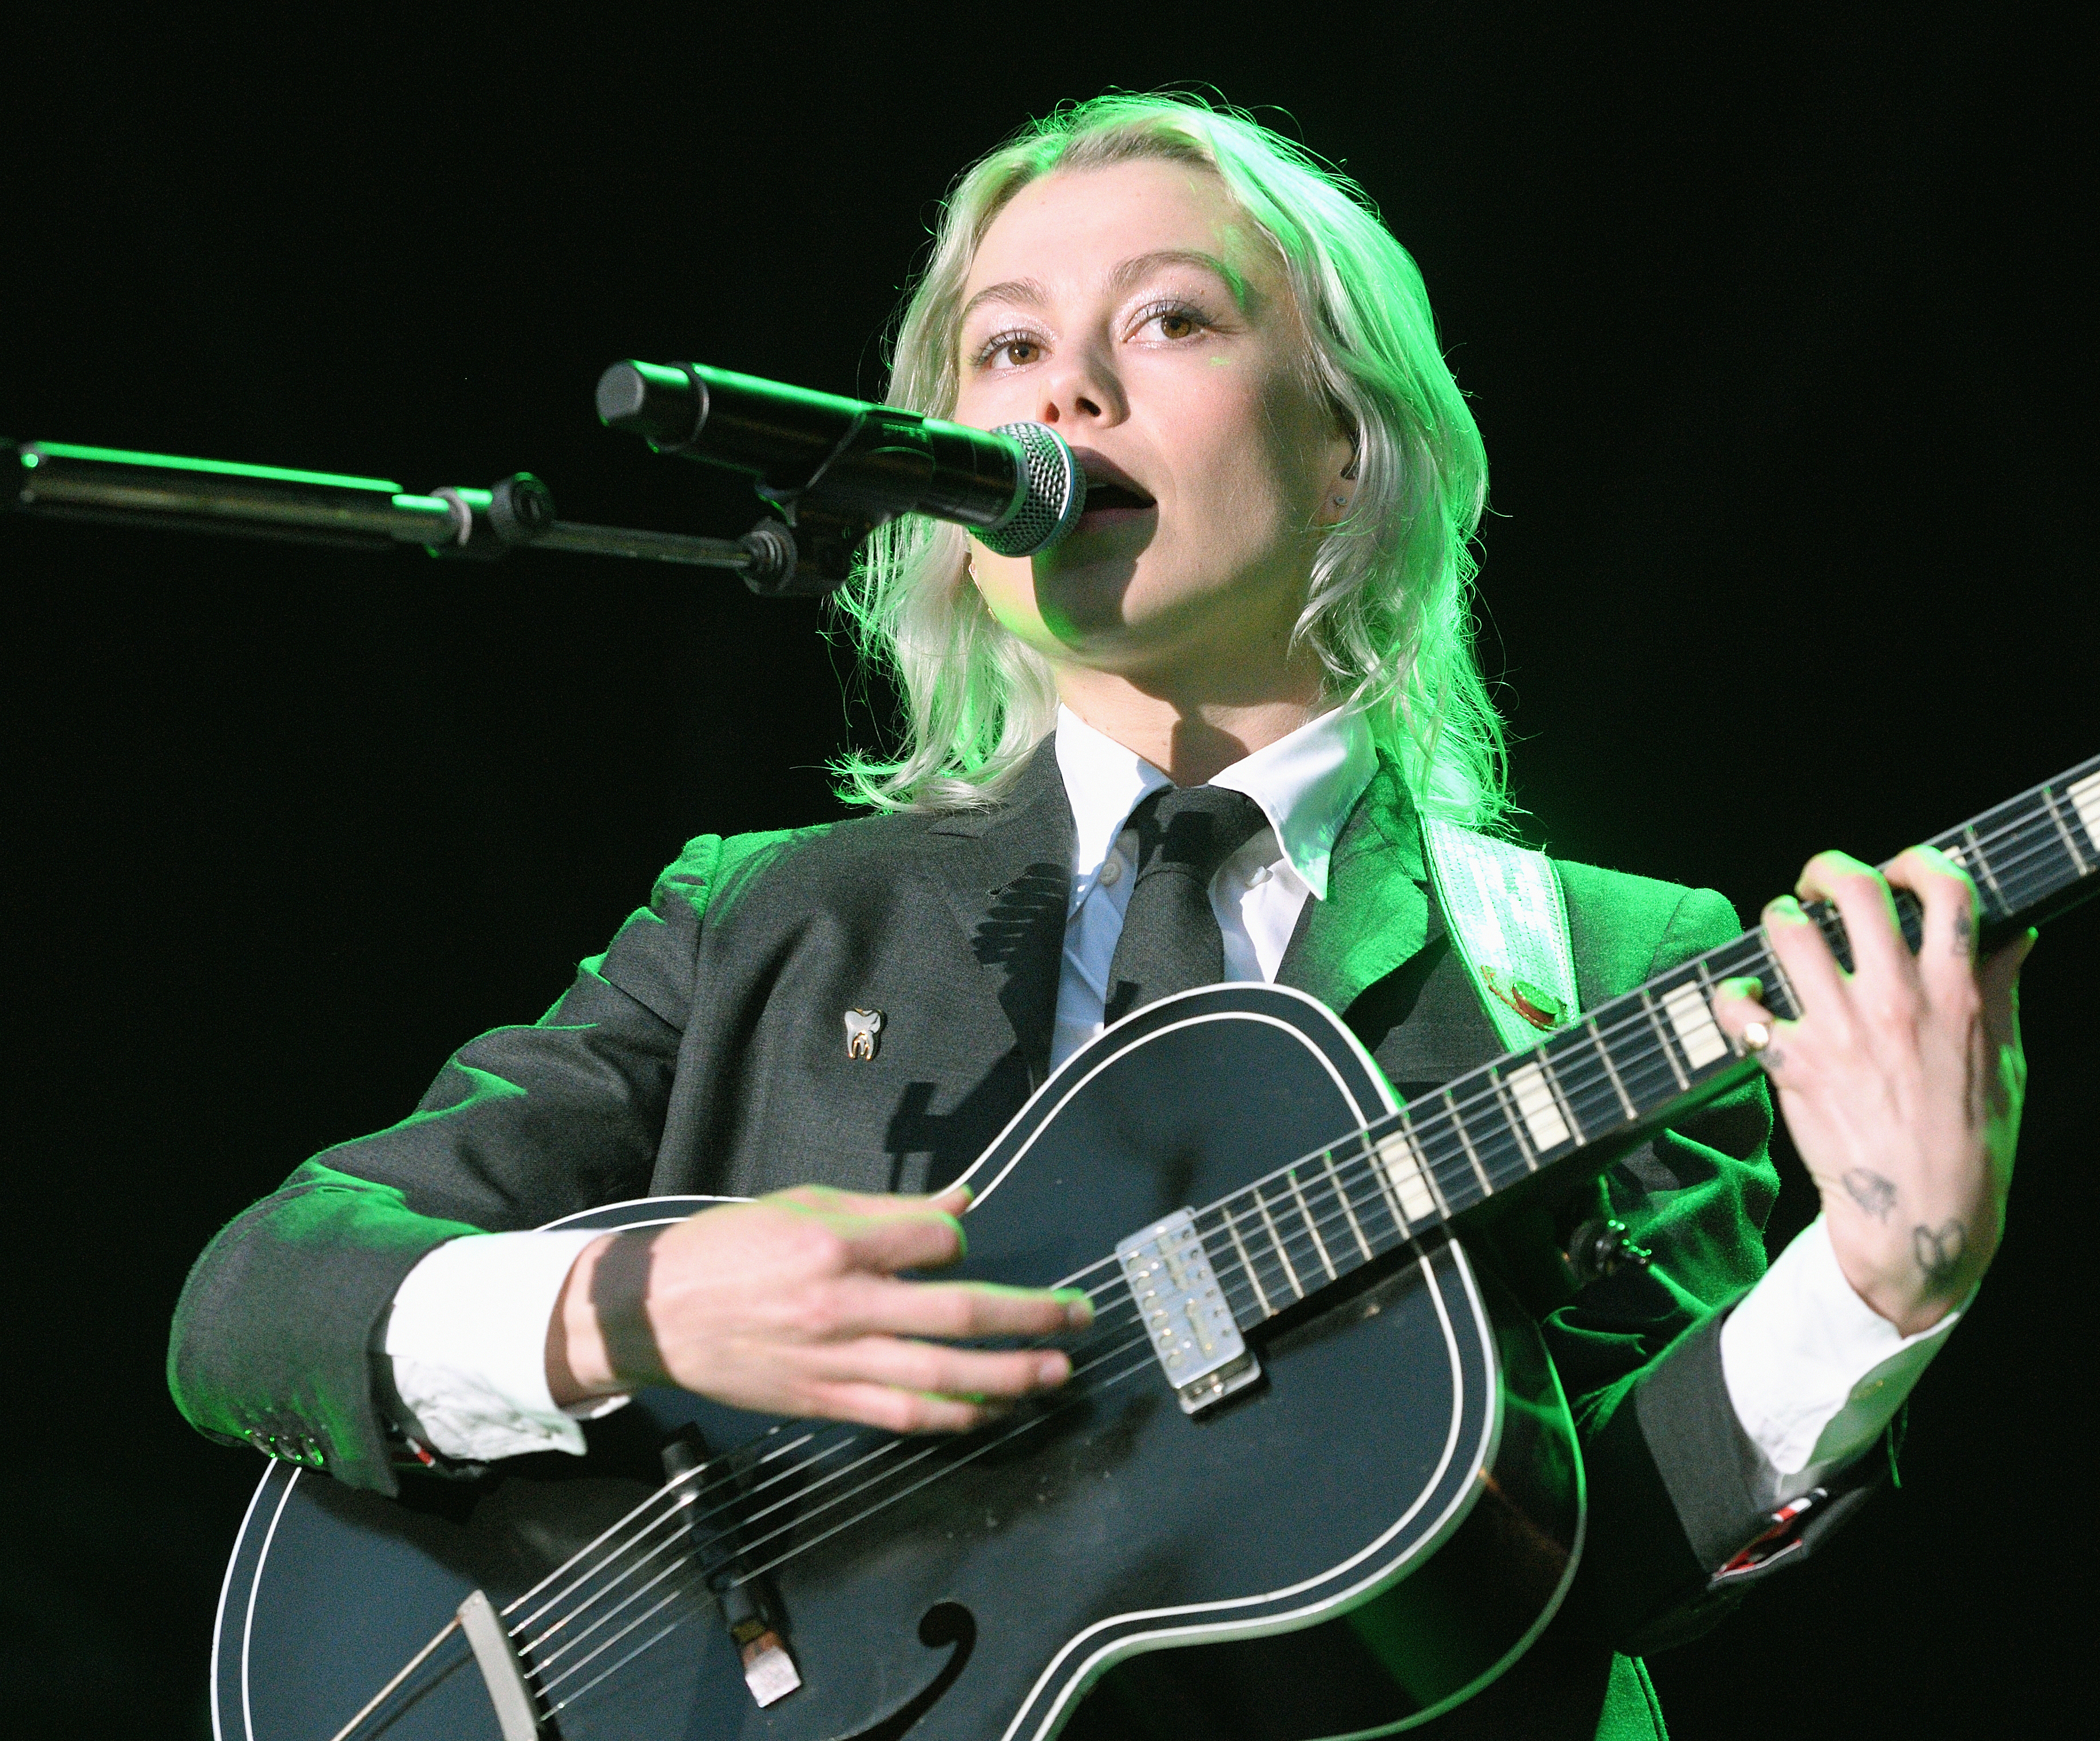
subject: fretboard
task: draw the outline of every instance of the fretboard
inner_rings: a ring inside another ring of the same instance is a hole
[[[1593,1010],[1527,1050],[1510,1054],[1198,1213],[1197,1223],[1220,1283],[1242,1328],[1286,1310],[1379,1257],[1603,1142],[1621,1146],[1728,1089],[1756,1066],[1733,1049],[1714,1019],[1710,998],[1721,981],[1748,976],[1761,981],[1764,1004],[1783,1019],[1801,1014],[1793,989],[1759,928],[1744,934]],[[1931,841],[1970,874],[1982,901],[1979,934],[1987,943],[2100,890],[2100,757],[2093,758]],[[1851,965],[1844,927],[1834,908],[1820,903],[1807,908],[1842,963]],[[1920,941],[1917,904],[1899,894],[1898,918],[1913,951]]]

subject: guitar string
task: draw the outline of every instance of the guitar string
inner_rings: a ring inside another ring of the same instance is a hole
[[[876,1430],[840,1423],[837,1438],[824,1449],[752,1486],[745,1486],[734,1469],[710,1486],[684,1495],[673,1491],[699,1471],[693,1471],[661,1488],[540,1581],[537,1586],[505,1608],[505,1615],[515,1612],[532,1595],[574,1570],[576,1562],[604,1544],[607,1538],[660,1504],[670,1504],[673,1512],[690,1509],[708,1495],[726,1493],[729,1496],[723,1505],[682,1520],[690,1527],[720,1515],[741,1501],[746,1502],[746,1515],[732,1529],[745,1527],[750,1520],[748,1502],[764,1493],[765,1490],[804,1471],[825,1458],[850,1447],[854,1441],[869,1437]],[[596,1563],[577,1574],[568,1584],[509,1628],[514,1637],[547,1613],[554,1606],[601,1572],[621,1554],[635,1549],[671,1515],[668,1512],[615,1545]],[[839,1479],[858,1468],[865,1458],[831,1471],[814,1484],[806,1486],[763,1508],[757,1515],[761,1515],[812,1490],[812,1487]],[[1114,1327],[1099,1316],[1083,1335],[1090,1336]],[[810,1432],[789,1442],[787,1449],[808,1443],[819,1436]],[[1072,1348],[1076,1370],[1079,1358],[1087,1354],[1087,1345],[1083,1341]],[[1040,1338],[1030,1346],[1037,1348],[1050,1346],[1050,1338]],[[572,1608],[563,1620],[554,1623],[557,1628],[579,1611]],[[1087,1266],[1090,1270],[1100,1267],[1099,1263]],[[1107,1292],[1107,1286],[1095,1292]]]
[[[708,1496],[726,1493],[730,1496],[724,1504],[682,1521],[695,1526],[743,1501],[748,1512],[748,1501],[770,1488],[871,1435],[875,1429],[841,1424],[833,1441],[814,1456],[778,1472],[755,1485],[748,1485],[738,1471],[732,1469],[712,1484],[686,1493],[677,1491],[712,1464],[688,1473],[660,1489],[585,1546],[503,1611],[506,1616],[516,1612],[524,1603],[558,1580],[575,1572],[569,1583],[508,1628],[514,1638],[608,1567],[623,1554],[633,1551],[675,1513],[689,1509]],[[660,1505],[671,1509],[613,1546],[597,1562],[577,1573],[576,1565],[626,1526]],[[768,1456],[778,1456],[817,1439],[818,1433],[805,1433]],[[865,1457],[825,1475],[818,1484],[840,1478],[859,1466]],[[580,1608],[604,1592],[599,1591],[549,1628],[549,1633],[575,1617]],[[1089,1335],[1111,1327],[1098,1317],[1085,1334]],[[807,1485],[785,1497],[788,1502],[812,1489]],[[1071,1350],[1075,1357],[1083,1356],[1088,1350],[1083,1341]],[[1037,1347],[1049,1346],[1049,1338],[1041,1338],[1031,1346]],[[777,1509],[778,1500],[764,1510]],[[1088,1271],[1101,1266],[1098,1263],[1087,1266]]]
[[[576,1575],[564,1589],[509,1629],[514,1637],[568,1596],[605,1571],[624,1553],[633,1552],[674,1517],[692,1532],[701,1524],[741,1504],[739,1518],[718,1540],[726,1540],[738,1530],[823,1486],[849,1477],[866,1462],[869,1455],[880,1456],[905,1441],[893,1438],[871,1453],[834,1469],[818,1479],[754,1509],[751,1502],[765,1496],[765,1491],[876,1433],[876,1429],[841,1424],[837,1438],[823,1452],[750,1488],[740,1484],[733,1469],[708,1491],[730,1493],[729,1501],[714,1509],[686,1517],[700,1501],[690,1492],[677,1491],[677,1483],[668,1483],[541,1582],[540,1588],[567,1574],[611,1535],[648,1511],[663,1507],[655,1518],[623,1539],[592,1565]],[[536,1645],[575,1617],[600,1591],[571,1609],[534,1641]],[[1084,1369],[1080,1360],[1089,1350],[1083,1342],[1073,1349],[1075,1373]],[[1098,1317],[1088,1333],[1114,1328],[1105,1318]],[[806,1434],[791,1443],[805,1443],[818,1435]],[[514,1612],[519,1603],[513,1603],[505,1613]],[[1046,1338],[1035,1346],[1048,1346]]]
[[[1075,1406],[1082,1398],[1079,1396],[1066,1397],[1066,1392],[1059,1392],[1061,1401],[1057,1407],[1045,1412],[1042,1416],[1017,1426],[1007,1432],[977,1447],[942,1469],[932,1473],[904,1492],[892,1495],[880,1503],[886,1505],[895,1501],[941,1478],[951,1469],[960,1467],[1039,1425],[1069,1406]],[[836,1524],[820,1536],[805,1543],[798,1544],[794,1549],[734,1580],[735,1584],[741,1584],[765,1575],[798,1555],[881,1508],[878,1505]],[[1092,1388],[1097,1392],[1150,1368],[1153,1362],[1148,1354]],[[557,1712],[573,1703],[587,1687],[553,1708]],[[945,1448],[965,1442],[962,1440],[951,1439],[939,1442],[935,1448]],[[657,1640],[652,1639],[632,1654],[638,1655]],[[668,1635],[677,1622],[667,1628],[657,1637]],[[1140,1338],[1129,1345],[1136,1347]]]
[[[671,1561],[618,1605],[557,1650],[540,1655],[537,1644],[530,1647],[536,1652],[536,1666],[530,1673],[540,1681],[542,1696],[550,1696],[556,1687],[580,1673],[686,1589],[705,1584],[704,1570],[697,1554],[688,1553]],[[666,1580],[680,1579],[688,1573],[698,1574],[687,1581],[673,1584],[672,1589],[646,1611],[557,1673],[552,1672],[556,1663],[570,1652],[581,1647],[599,1629],[615,1622],[629,1606],[643,1600]]]
[[[1145,1343],[1141,1332],[1100,1355],[1084,1367],[1076,1367],[1070,1380],[1056,1393],[1057,1403],[1050,1408],[1035,1411],[1012,1430],[1015,1432],[1031,1430],[1052,1414],[1091,1395],[1091,1387],[1078,1382],[1108,1361]],[[858,1487],[828,1499],[818,1512],[844,1503],[867,1491],[869,1487],[986,1430],[980,1427],[974,1434],[925,1438],[902,1465],[884,1471]],[[804,1513],[755,1538],[739,1540],[737,1530],[726,1531],[692,1550],[692,1562],[704,1564],[711,1548],[725,1547],[741,1556],[806,1523],[814,1513]],[[911,1443],[902,1438],[892,1438],[876,1454],[885,1455]],[[554,1628],[523,1645],[522,1650],[536,1653]],[[848,1524],[868,1513],[865,1509],[845,1521]],[[1011,1434],[988,1442],[982,1449],[990,1448]]]
[[[1360,1178],[1370,1176],[1370,1166],[1369,1156],[1353,1157],[1339,1167],[1332,1162],[1334,1151],[1352,1142],[1364,1142],[1368,1134],[1367,1131],[1355,1133],[1322,1149],[1312,1151],[1298,1161],[1280,1169],[1261,1184],[1273,1183],[1277,1178],[1294,1173],[1299,1168],[1308,1166],[1317,1162],[1324,1162],[1327,1167],[1327,1181],[1332,1187],[1338,1207],[1327,1212],[1316,1225],[1337,1229],[1343,1221],[1348,1218],[1348,1208],[1364,1205],[1354,1205],[1343,1188],[1342,1175],[1344,1167],[1352,1169]],[[1990,835],[1979,837],[1979,845],[1984,840],[2000,838],[2031,829],[2040,836],[2035,847],[2005,865],[1990,867],[1996,873],[1995,880],[2000,888],[2007,891],[2004,905],[2009,912],[2017,912],[2024,903],[2024,897],[2012,895],[2008,888],[2009,875],[2022,861],[2038,855],[2040,852],[2052,849],[2060,853],[2062,850],[2061,839],[2054,834],[2055,819],[2027,815],[2005,828],[1995,830]],[[1228,1200],[1214,1207],[1228,1219],[1229,1223],[1234,1223],[1244,1217],[1234,1215]],[[1491,1084],[1489,1088],[1462,1104],[1477,1105],[1496,1097]],[[1291,1236],[1301,1253],[1311,1242],[1310,1235],[1295,1235]],[[805,1463],[783,1472],[772,1479],[786,1479],[808,1465],[809,1459]],[[1255,1285],[1250,1266],[1238,1266],[1249,1286]],[[1646,1014],[1643,1010],[1642,1019],[1630,1018],[1626,1022],[1615,1025],[1619,1027],[1642,1025]],[[560,1575],[562,1569],[558,1569],[534,1587],[536,1592]],[[1746,940],[1759,938],[1760,933],[1750,932],[1731,941],[1739,946]],[[1601,1070],[1592,1070],[1588,1081],[1592,1087],[1603,1078]],[[1365,1200],[1365,1205],[1374,1206],[1380,1204],[1381,1198],[1374,1193]],[[1457,1163],[1461,1157],[1446,1154],[1439,1164]],[[1088,1266],[1088,1270],[1097,1269],[1114,1259],[1101,1259]],[[1398,1230],[1402,1225],[1398,1217],[1392,1216],[1388,1209],[1388,1218]],[[1454,1123],[1447,1111],[1436,1123]],[[1758,952],[1769,961],[1769,946],[1767,943]],[[1419,1141],[1428,1133],[1426,1129],[1418,1129],[1415,1133]],[[645,1501],[631,1517],[648,1508],[651,1502]],[[599,1541],[620,1527],[616,1524],[599,1537]],[[1321,1182],[1316,1178],[1311,1185],[1317,1193]],[[1259,1212],[1251,1206],[1244,1214],[1251,1215]],[[805,1443],[815,1435],[805,1435],[803,1439],[796,1443]],[[1724,951],[1730,946],[1724,944],[1711,954]],[[514,1603],[505,1611],[510,1613],[518,1604]],[[549,1603],[538,1612],[544,1613]],[[2020,880],[2023,884],[2028,880],[2023,877]],[[1463,1167],[1456,1169],[1462,1173]]]
[[[712,1459],[673,1478],[541,1581],[540,1584],[503,1611],[506,1616],[547,1584],[571,1571],[577,1561],[602,1545],[606,1539],[651,1508],[668,1499],[674,1515],[699,1504],[708,1496],[729,1490],[733,1495],[761,1491],[836,1453],[854,1435],[848,1424],[838,1423],[832,1444],[797,1465],[792,1465],[748,1488],[740,1487],[733,1472],[706,1486],[689,1485],[716,1465]],[[589,1568],[531,1613],[523,1616],[508,1628],[514,1637],[537,1620],[590,1576],[596,1568]],[[662,1524],[661,1517],[612,1552],[623,1553]],[[772,1455],[780,1455],[817,1439],[820,1434],[814,1430],[801,1435]],[[720,1514],[721,1506],[701,1514],[701,1520]]]
[[[811,1537],[783,1556],[751,1571],[743,1571],[743,1575],[731,1577],[725,1584],[725,1588],[731,1588],[740,1584],[747,1584],[753,1577],[761,1577],[776,1565],[783,1565],[786,1558],[794,1558],[794,1555],[831,1536],[834,1536],[841,1529],[845,1529],[876,1512],[914,1491],[947,1474],[947,1468],[956,1468],[965,1461],[974,1461],[974,1458],[983,1454],[1008,1438],[1012,1438],[1021,1432],[1031,1432],[1035,1426],[1039,1426],[1054,1413],[1061,1413],[1065,1407],[1070,1407],[1085,1399],[1098,1386],[1088,1386],[1083,1383],[1074,1390],[1058,1393],[1058,1402],[1057,1407],[1044,1412],[1030,1420],[1026,1420],[996,1438],[990,1438],[980,1445],[973,1452],[969,1452],[943,1468],[938,1468],[911,1487],[906,1487],[899,1491],[893,1491],[870,1506],[863,1506],[859,1512],[854,1512],[841,1521],[815,1537]],[[546,1690],[549,1693],[558,1683],[568,1678],[601,1655],[634,1628],[634,1625],[643,1623],[639,1619],[638,1621],[632,1621],[606,1642],[578,1664],[572,1664],[563,1672],[546,1682]],[[774,1541],[783,1536],[787,1536],[805,1528],[812,1514],[804,1514],[783,1525],[748,1544],[739,1544],[745,1552],[769,1541]],[[930,1456],[938,1456],[944,1452],[951,1452],[957,1447],[968,1442],[960,1437],[957,1438],[938,1438],[924,1443],[921,1449],[909,1461],[908,1466],[924,1460]],[[682,1559],[651,1580],[651,1588],[670,1575],[682,1566],[706,1566],[706,1550],[693,1550]],[[620,1609],[625,1609],[646,1594],[646,1588],[631,1593],[620,1606]],[[1142,1342],[1142,1338],[1132,1338],[1118,1353],[1126,1353]],[[1127,1371],[1118,1374],[1108,1382],[1116,1382],[1121,1377],[1126,1377],[1127,1372],[1136,1372],[1142,1368],[1142,1361]],[[839,1504],[854,1496],[851,1492],[845,1496],[836,1496],[829,1504]],[[531,1653],[535,1653],[537,1649],[537,1642],[525,1647]],[[602,1625],[608,1619],[611,1619],[611,1615],[607,1615],[598,1624]],[[701,1577],[701,1581],[706,1581],[706,1572]],[[536,1669],[529,1669],[529,1674],[536,1674]],[[890,1474],[893,1474],[898,1470],[890,1470]],[[646,1620],[646,1615],[642,1619]]]
[[[603,1672],[584,1686],[558,1703],[550,1701],[550,1715],[558,1714],[562,1711],[570,1708],[586,1693],[628,1662],[632,1660],[677,1628],[690,1615],[677,1616],[668,1624]],[[1034,1426],[1041,1424],[1049,1413],[1059,1412],[1065,1404],[1061,1402],[1058,1409],[1048,1412],[1044,1416],[1022,1424],[1004,1435],[999,1439],[982,1446],[968,1454],[963,1460],[973,1460],[975,1456],[995,1447],[997,1444],[1017,1436],[1021,1432],[1032,1429]],[[1095,1389],[1105,1389],[1109,1385],[1118,1383],[1136,1373],[1147,1370],[1151,1363],[1149,1355],[1128,1365]],[[737,1580],[740,1584],[764,1575],[794,1556],[791,1553],[782,1557]],[[936,1448],[943,1448],[962,1442],[952,1439],[940,1442]],[[922,1487],[946,1471],[937,1472],[918,1484]],[[845,1527],[857,1518],[837,1526],[827,1535],[836,1533],[838,1529]],[[1080,1399],[1075,1396],[1070,1399],[1070,1403],[1075,1404]],[[894,1495],[892,1499],[904,1497],[904,1495]],[[806,1545],[813,1546],[817,1544],[813,1541]],[[1060,1392],[1061,1399],[1065,1393]]]
[[[1326,1150],[1312,1151],[1308,1156],[1286,1168],[1278,1169],[1278,1174],[1290,1173],[1298,1168],[1323,1161],[1330,1164],[1327,1182],[1331,1186],[1338,1206],[1328,1211],[1313,1225],[1321,1229],[1339,1231],[1341,1222],[1351,1219],[1350,1210],[1379,1204],[1381,1200],[1375,1193],[1360,1205],[1349,1197],[1344,1186],[1359,1182],[1361,1178],[1369,1175],[1370,1169],[1368,1157],[1354,1158],[1339,1166],[1333,1165],[1331,1160],[1333,1152],[1352,1141],[1362,1141],[1364,1133],[1359,1133],[1329,1146]],[[1300,1257],[1313,1242],[1310,1233],[1299,1234],[1294,1232],[1284,1244],[1294,1246]],[[1738,945],[1758,938],[1758,933],[1745,933],[1732,941]],[[1229,1200],[1216,1206],[1228,1218],[1235,1220]],[[1491,1088],[1481,1094],[1471,1097],[1472,1102],[1476,1104],[1493,1097]],[[1998,880],[2002,887],[2006,879],[2006,872],[2014,867],[2010,862],[2007,866],[2001,868]],[[1345,1167],[1357,1173],[1358,1179],[1345,1180],[1343,1175]],[[2060,842],[2045,836],[2043,845],[2060,846]],[[1251,1272],[1241,1266],[1248,1284],[1253,1284],[1254,1279]],[[2021,903],[2016,899],[2007,903],[2012,910],[2017,911]],[[1317,1193],[1322,1181],[1316,1178],[1312,1183],[1312,1189]],[[1398,1218],[1389,1215],[1396,1230],[1400,1230],[1402,1225]],[[841,1497],[852,1497],[849,1494],[827,1501],[827,1505],[839,1503]],[[2040,819],[2023,819],[2023,825],[2031,826]],[[1998,831],[2001,834],[2018,832],[2017,827]],[[871,1483],[863,1483],[854,1493],[864,1491]],[[1110,1260],[1104,1259],[1088,1268],[1095,1268]],[[1620,1026],[1640,1024],[1630,1021]],[[1235,1289],[1244,1296],[1246,1288]],[[770,1511],[777,1508],[777,1505],[765,1509]],[[1455,1156],[1446,1156],[1446,1160],[1457,1160]],[[2022,857],[2032,857],[2034,854],[2029,853]],[[1251,1209],[1246,1213],[1251,1214],[1256,1212]],[[1723,945],[1720,949],[1725,950],[1728,946]]]

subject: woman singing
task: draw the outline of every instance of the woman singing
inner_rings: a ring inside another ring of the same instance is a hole
[[[846,602],[866,656],[894,675],[906,705],[900,753],[841,767],[857,819],[773,835],[697,838],[545,1017],[468,1043],[404,1122],[308,1160],[206,1249],[178,1310],[170,1372],[178,1403],[200,1429],[390,1493],[399,1468],[584,1448],[581,1426],[643,1386],[673,1384],[743,1409],[915,1434],[964,1434],[1065,1384],[1092,1309],[1080,1292],[903,1279],[958,1256],[972,1164],[1048,1076],[1107,1025],[1175,991],[1217,979],[1294,985],[1335,1011],[1407,1101],[1504,1050],[1424,859],[1425,823],[1492,833],[1502,817],[1499,726],[1470,651],[1469,552],[1486,490],[1481,437],[1440,354],[1420,275],[1353,187],[1251,121],[1181,98],[1107,97],[1035,125],[960,179],[897,334],[891,401],[982,428],[1032,418],[1069,442],[1089,480],[1078,528],[1033,559],[999,556],[951,526],[902,521],[877,534]],[[1833,851],[1761,916],[1802,1014],[1780,1020],[1748,980],[1723,986],[1710,1011],[1732,1045],[1756,1054],[1822,1196],[1823,1214],[1767,1268],[1760,1230],[1776,1192],[1762,1076],[1705,1104],[1551,1210],[1498,1223],[1468,1247],[1530,1309],[1573,1414],[1588,1481],[1586,1542],[1567,1600],[1516,1665],[1419,1733],[1501,1736],[1661,1734],[1640,1655],[1712,1624],[1744,1585],[1716,1575],[1758,1542],[1812,1541],[1844,1520],[1886,1467],[1882,1435],[1990,1264],[2003,1221],[2023,1079],[2011,998],[2024,943],[1978,961],[1973,888],[1946,859],[1914,850],[1882,875]],[[1719,895],[1556,863],[1580,1004],[1600,1004],[1736,933]],[[1070,1717],[1075,1735],[1289,1734],[1288,1650],[1257,1676],[1180,1690],[1171,1708],[1111,1687]],[[743,1197],[648,1235],[531,1231],[595,1205],[664,1193]],[[1557,1290],[1540,1282],[1574,1223],[1605,1215],[1650,1257]],[[1208,895],[1190,932],[1130,917],[1173,875]],[[1842,970],[1798,901],[1834,901],[1856,958]],[[1891,921],[1890,884],[1922,901],[1925,943],[1914,958]]]

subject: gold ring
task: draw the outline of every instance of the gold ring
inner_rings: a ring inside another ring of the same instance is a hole
[[[1767,1024],[1758,1021],[1752,1021],[1745,1025],[1740,1040],[1745,1051],[1754,1055],[1762,1052],[1771,1044],[1772,1034]]]

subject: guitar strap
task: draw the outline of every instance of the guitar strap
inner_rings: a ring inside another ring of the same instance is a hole
[[[1564,901],[1557,875],[1546,855],[1445,822],[1423,819],[1425,857],[1456,948],[1507,1050],[1524,1050],[1578,1014],[1579,1005]]]

